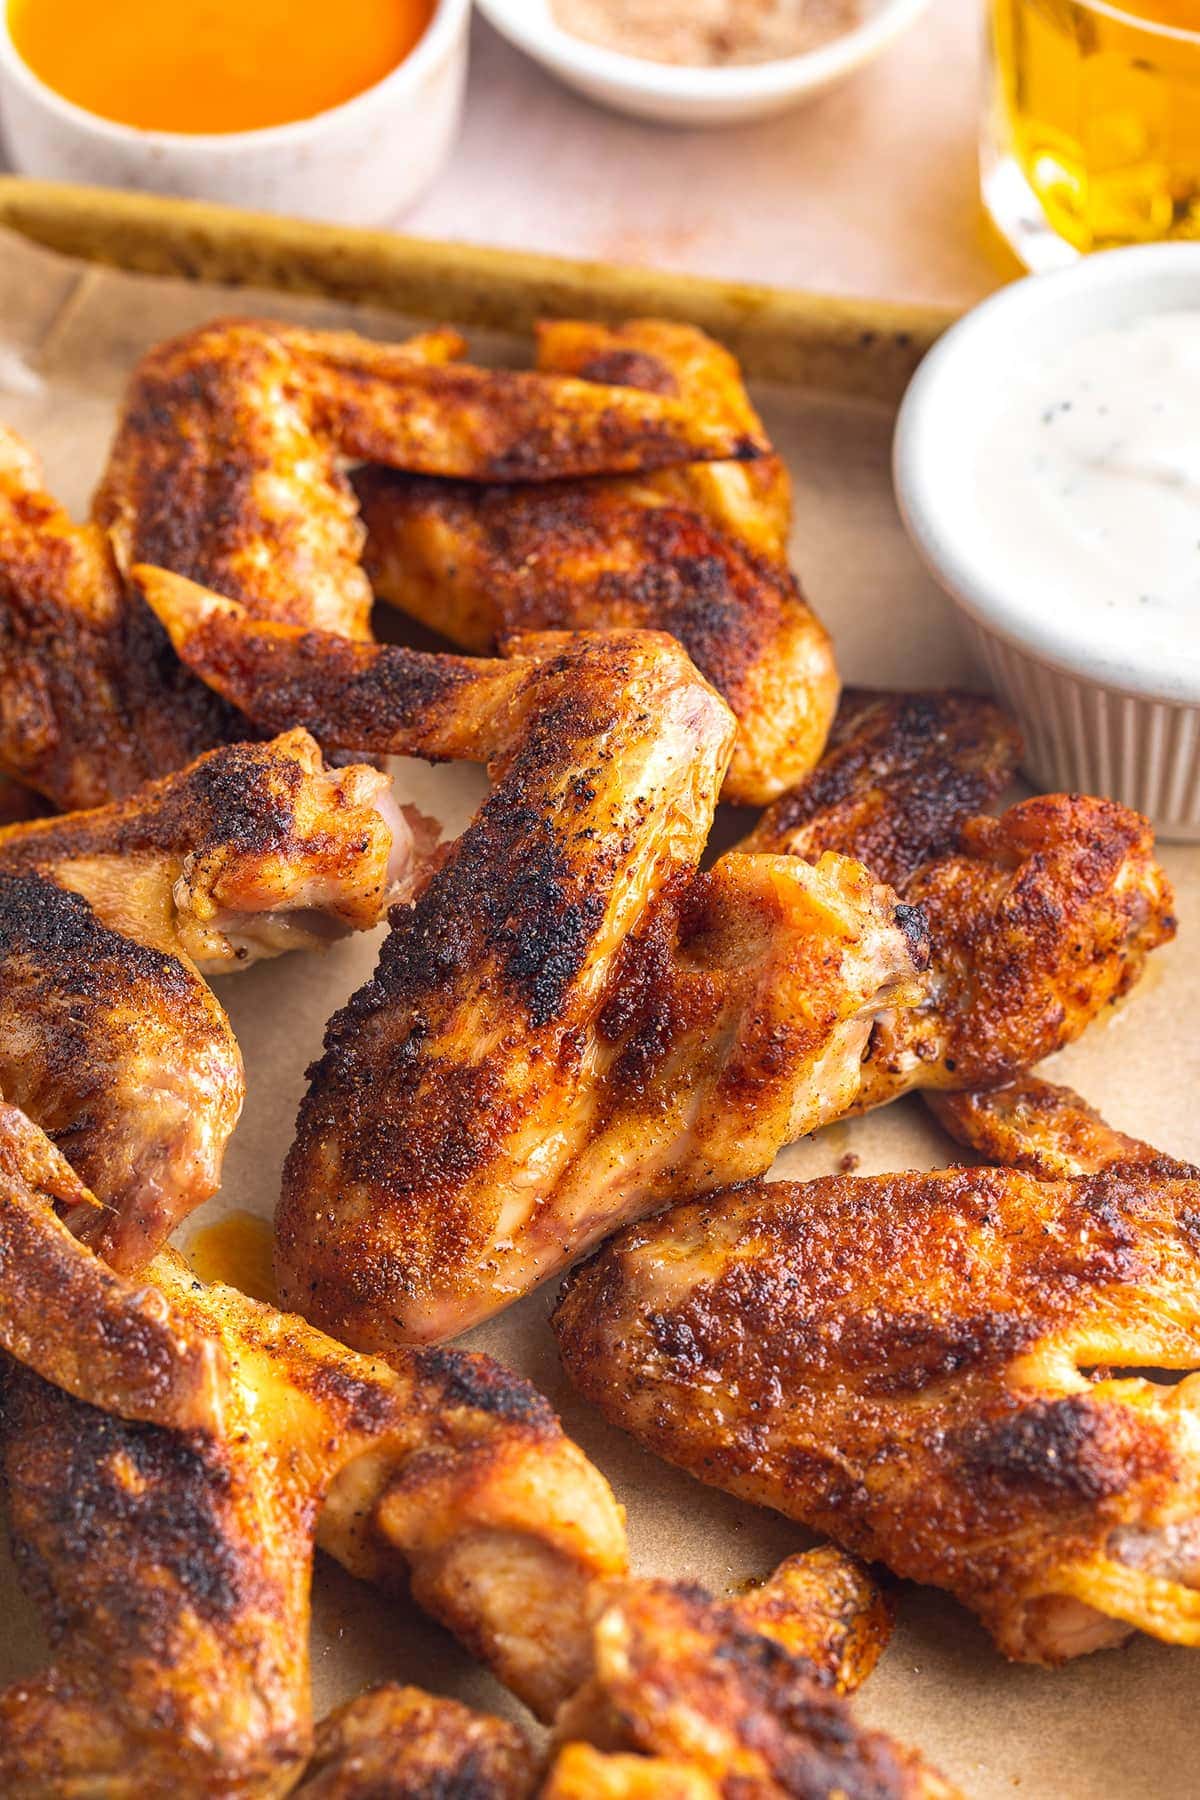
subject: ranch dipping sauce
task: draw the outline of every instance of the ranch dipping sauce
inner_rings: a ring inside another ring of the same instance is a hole
[[[1200,313],[1200,309],[1151,313],[1123,325],[1088,333],[1025,373],[1003,378],[1004,397],[980,434],[973,471],[975,504],[993,554],[1004,558],[1007,583],[1031,582],[1065,612],[1105,610],[1105,635],[1200,634]]]

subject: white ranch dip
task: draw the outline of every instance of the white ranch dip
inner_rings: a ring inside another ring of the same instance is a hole
[[[1025,582],[1065,612],[1103,608],[1106,637],[1200,633],[1200,310],[1162,312],[1083,336],[1044,362],[1035,357],[1028,371],[1002,377],[1005,391],[981,436],[974,473],[974,503],[994,555],[1003,556],[1006,582]]]

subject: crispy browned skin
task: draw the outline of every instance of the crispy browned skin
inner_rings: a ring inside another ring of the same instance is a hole
[[[1152,830],[1145,818],[1111,801],[1064,794],[1026,799],[999,818],[978,817],[962,828],[959,850],[919,868],[904,887],[904,900],[920,909],[929,925],[933,982],[927,1006],[880,1022],[865,1066],[858,1108],[875,1104],[909,1088],[956,1089],[998,1085],[1075,1039],[1104,1008],[1133,987],[1149,951],[1174,937],[1173,894],[1155,855]]]
[[[628,320],[616,326],[571,319],[545,320],[537,325],[537,366],[541,370],[595,382],[630,386],[680,399],[708,418],[721,421],[732,430],[765,439],[762,423],[748,396],[737,361],[724,347],[694,326],[652,318]],[[785,563],[792,507],[790,476],[782,459],[772,452],[749,462],[692,462],[638,476],[606,478],[607,484],[634,497],[653,495],[698,510],[725,535],[746,545],[754,555],[776,563]]]
[[[0,829],[0,873],[37,872],[86,898],[104,925],[215,972],[246,965],[260,956],[319,943],[378,923],[389,894],[415,880],[429,835],[422,821],[390,803],[388,777],[365,765],[327,770],[314,739],[297,729],[266,743],[226,746],[106,807]]]
[[[76,1792],[106,1796],[270,1796],[290,1788],[310,1747],[307,1634],[313,1536],[357,1574],[403,1585],[544,1716],[582,1681],[590,1662],[589,1594],[594,1582],[621,1577],[626,1563],[622,1516],[601,1476],[564,1436],[548,1405],[529,1387],[483,1356],[413,1351],[390,1367],[353,1354],[307,1325],[222,1286],[204,1287],[169,1253],[146,1272],[146,1293],[157,1298],[165,1348],[175,1338],[184,1370],[197,1337],[210,1344],[223,1378],[214,1415],[187,1432],[129,1420],[66,1395],[24,1367],[13,1367],[4,1396],[4,1469],[19,1567],[47,1616],[56,1656],[46,1675],[0,1694],[0,1790],[15,1800]],[[99,1323],[63,1307],[54,1320],[71,1341],[65,1370],[78,1368]],[[77,1244],[85,1285],[93,1259]]]
[[[913,692],[849,689],[843,695],[825,753],[810,776],[769,808],[740,848],[749,851],[794,854],[813,861],[827,850],[854,856],[900,893],[922,865],[955,851],[963,824],[986,809],[1014,778],[1022,747],[1017,729],[994,701],[955,690]]]
[[[977,1169],[745,1186],[623,1232],[569,1280],[554,1323],[566,1364],[577,1384],[611,1418],[699,1478],[789,1514],[908,1577],[947,1588],[975,1610],[1009,1657],[1052,1663],[1121,1640],[1134,1627],[1177,1643],[1200,1645],[1200,1459],[1196,1452],[1197,1378],[1168,1387],[1126,1371],[1200,1366],[1200,1185],[1135,1170],[1043,1183],[1014,1170]]]
[[[1105,1169],[1138,1170],[1165,1178],[1200,1179],[1200,1170],[1108,1125],[1099,1112],[1069,1088],[1028,1074],[990,1092],[930,1095],[927,1101],[935,1118],[953,1138],[992,1161],[1048,1179],[1096,1173]]]
[[[317,1728],[314,1751],[302,1781],[293,1791],[296,1800],[528,1800],[535,1787],[535,1763],[529,1746],[517,1728],[495,1717],[480,1714],[451,1699],[433,1696],[412,1688],[384,1686],[358,1698],[329,1715]]]
[[[736,1607],[721,1604],[697,1587],[642,1579],[606,1584],[594,1601],[594,1666],[590,1680],[559,1714],[554,1735],[560,1744],[581,1738],[606,1751],[633,1753],[698,1770],[724,1800],[884,1800],[885,1796],[924,1796],[949,1800],[953,1791],[915,1754],[857,1725],[846,1703],[815,1678],[811,1666],[744,1622]],[[640,1791],[617,1785],[616,1794]]]
[[[0,768],[62,808],[94,806],[130,792],[165,769],[178,767],[214,744],[249,734],[247,724],[178,662],[160,625],[138,597],[127,592],[116,570],[104,533],[94,526],[77,527],[45,490],[39,460],[14,434],[0,427]]]
[[[218,1427],[228,1377],[221,1349],[206,1335],[169,1316],[158,1293],[123,1280],[73,1236],[60,1212],[75,1220],[99,1213],[99,1203],[41,1131],[16,1107],[0,1104],[0,1347],[18,1361],[77,1398],[119,1416],[190,1431]]]
[[[774,455],[753,463],[693,463],[652,475],[557,483],[551,488],[438,482],[372,469],[359,471],[356,486],[368,535],[364,562],[376,594],[472,651],[488,652],[515,630],[652,627],[674,634],[738,716],[739,737],[725,783],[726,798],[755,805],[770,800],[813,766],[825,741],[837,696],[837,679],[829,637],[807,607],[784,560],[790,498],[786,471]],[[596,381],[620,376],[631,385],[680,398],[700,415],[761,436],[761,428],[730,355],[696,329],[654,321],[635,321],[618,329],[558,320],[539,334],[540,365]]]
[[[454,1333],[512,1299],[624,1219],[680,1193],[766,1169],[781,1145],[854,1097],[873,1018],[920,998],[921,931],[856,865],[834,859],[814,869],[796,859],[729,857],[695,880],[732,739],[732,716],[673,641],[657,634],[549,634],[523,641],[518,659],[494,664],[353,644],[276,627],[239,625],[235,606],[147,574],[147,589],[187,659],[267,712],[301,705],[328,743],[370,742],[372,750],[473,756],[489,764],[497,786],[409,912],[397,913],[374,980],[332,1021],[301,1112],[278,1215],[277,1269],[288,1301],[365,1348]]]
[[[1171,934],[1170,896],[1144,819],[1110,802],[1048,796],[966,826],[960,851],[920,868],[905,891],[925,907],[899,906],[850,862],[732,854],[695,876],[728,735],[700,678],[640,638],[549,639],[542,662],[518,666],[336,643],[327,636],[245,624],[235,607],[148,571],[141,579],[185,659],[268,725],[286,707],[339,747],[490,758],[499,786],[409,915],[398,915],[375,981],[333,1022],[302,1113],[279,1214],[279,1269],[292,1302],[369,1348],[403,1337],[446,1336],[506,1302],[637,1211],[765,1171],[781,1145],[842,1113],[918,1088],[995,1083],[1067,1042],[1135,979],[1147,950]],[[646,756],[691,773],[684,830],[673,784],[646,791]],[[934,987],[920,984],[926,912],[937,951]]]
[[[709,456],[756,456],[765,446],[754,434],[711,423],[677,400],[533,373],[485,370],[447,362],[462,349],[456,333],[441,330],[399,345],[377,345],[350,333],[309,331],[267,321],[221,319],[151,350],[134,372],[94,515],[112,534],[123,571],[140,562],[162,566],[240,601],[257,617],[321,627],[357,638],[369,636],[370,589],[359,565],[363,531],[340,458],[367,459],[410,471],[485,480],[534,479],[643,468]]]
[[[240,1113],[245,1085],[240,1054],[223,1008],[189,963],[106,928],[85,899],[36,874],[0,874],[0,1091],[45,1129],[94,1193],[113,1210],[102,1215],[92,1238],[98,1250],[118,1266],[134,1268],[153,1253],[176,1221],[216,1191],[226,1142]]]
[[[843,1694],[856,1691],[870,1675],[891,1639],[895,1608],[866,1568],[835,1546],[827,1545],[786,1558],[767,1580],[748,1589],[733,1602],[740,1620],[810,1664],[818,1678]]]
[[[815,764],[824,744],[838,693],[831,643],[786,569],[757,560],[698,513],[656,494],[639,499],[605,484],[562,484],[524,489],[440,483],[368,469],[356,483],[369,534],[365,566],[377,594],[471,650],[489,651],[515,630],[653,628],[671,632],[730,705],[739,723],[739,738],[724,786],[725,798],[753,805],[771,800]]]

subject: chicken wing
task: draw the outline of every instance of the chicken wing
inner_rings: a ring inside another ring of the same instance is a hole
[[[250,734],[247,723],[179,663],[159,623],[136,595],[127,592],[116,570],[106,538],[96,526],[76,526],[44,489],[40,463],[16,435],[0,426],[0,768],[62,808],[91,807],[129,793],[164,770],[180,767],[208,747]]]
[[[157,1249],[175,1222],[217,1190],[224,1148],[240,1114],[245,1089],[241,1056],[223,1008],[190,964],[104,927],[87,901],[36,874],[0,874],[0,1091],[47,1132],[107,1208],[90,1234],[97,1250],[116,1266],[135,1268]]]
[[[749,399],[737,361],[720,343],[691,325],[651,318],[606,325],[591,321],[556,319],[539,322],[536,332],[538,369],[594,382],[626,385],[679,398],[734,430],[765,438],[762,422]],[[651,493],[699,511],[726,536],[745,545],[755,556],[780,565],[786,562],[792,510],[791,480],[785,462],[773,451],[750,462],[717,461],[687,463],[631,477],[605,477],[606,483],[636,497]]]
[[[878,1623],[878,1595],[868,1575],[833,1549],[793,1557],[760,1590],[757,1612],[747,1597],[717,1605],[700,1589],[644,1579],[598,1583],[592,1596],[588,1680],[558,1714],[550,1771],[536,1793],[547,1800],[789,1800],[828,1800],[832,1794],[948,1796],[951,1791],[909,1753],[864,1730],[824,1686],[829,1673],[788,1648],[792,1643],[814,1644],[822,1655],[859,1628],[871,1635]],[[295,1791],[310,1800],[432,1800],[435,1774],[445,1788],[482,1795],[524,1800],[535,1788],[529,1756],[512,1727],[409,1689],[391,1688],[356,1700],[320,1728],[309,1780]]]
[[[129,1284],[82,1244],[64,1220],[72,1219],[76,1232],[104,1210],[49,1140],[18,1108],[0,1103],[0,1349],[77,1399],[124,1418],[189,1431],[219,1428],[228,1373],[223,1352],[208,1335],[171,1316],[158,1291]]]
[[[739,737],[725,782],[725,797],[751,804],[769,801],[813,766],[825,741],[838,694],[830,639],[803,600],[784,560],[790,489],[781,464],[773,455],[757,462],[689,464],[655,474],[521,487],[423,480],[370,467],[358,473],[356,487],[368,535],[364,564],[377,595],[472,651],[488,652],[515,630],[657,627],[676,636],[739,718]],[[565,321],[544,326],[539,338],[541,364],[598,381],[607,374],[650,392],[678,396],[702,416],[726,421],[730,430],[762,434],[732,357],[694,329],[646,320],[613,329]]]
[[[2,1450],[19,1565],[48,1617],[57,1655],[48,1673],[0,1694],[0,1790],[17,1800],[53,1794],[274,1796],[292,1785],[308,1748],[307,1622],[313,1536],[355,1573],[403,1585],[544,1716],[581,1683],[590,1661],[589,1596],[593,1583],[621,1577],[626,1559],[622,1517],[603,1478],[567,1439],[541,1396],[483,1356],[411,1351],[392,1368],[355,1355],[313,1329],[224,1287],[204,1287],[169,1253],[155,1260],[140,1292],[126,1285],[124,1315],[157,1315],[164,1354],[177,1345],[178,1369],[163,1372],[157,1408],[168,1414],[188,1388],[197,1340],[210,1346],[216,1388],[210,1417],[195,1409],[187,1431],[122,1416],[147,1412],[148,1379],[131,1361],[133,1389],[120,1393],[119,1345],[108,1350],[115,1410],[88,1405],[20,1366],[8,1375]],[[50,1212],[6,1273],[25,1307],[65,1257]],[[54,1372],[83,1369],[100,1322],[60,1302],[52,1317],[66,1340]],[[117,1277],[102,1291],[95,1259],[78,1243],[73,1290],[118,1317]]]
[[[226,746],[108,806],[0,829],[0,874],[37,873],[86,898],[100,922],[141,942],[187,960],[208,974],[246,966],[259,957],[319,944],[380,922],[387,902],[411,892],[437,832],[418,812],[391,803],[389,777],[364,764],[328,770],[312,737],[297,729],[266,743]]]
[[[874,1017],[922,997],[920,930],[856,865],[834,859],[815,869],[793,858],[729,857],[695,881],[732,739],[732,716],[673,641],[656,634],[545,635],[522,641],[523,656],[497,663],[438,657],[238,622],[238,609],[162,574],[141,576],[181,648],[210,678],[252,696],[263,711],[303,709],[330,744],[370,737],[372,749],[487,759],[498,785],[410,911],[397,913],[374,980],[332,1021],[301,1112],[278,1215],[277,1269],[286,1299],[364,1348],[452,1334],[511,1300],[633,1212],[712,1183],[715,1168],[750,1176],[831,1106],[851,1104]]]
[[[502,1306],[625,1220],[669,1201],[764,1172],[781,1146],[846,1112],[916,1088],[996,1082],[1064,1043],[1136,976],[1146,951],[1171,932],[1168,890],[1144,820],[1105,801],[1038,799],[968,827],[964,851],[919,870],[910,891],[928,903],[941,948],[935,988],[926,985],[924,916],[847,860],[731,854],[696,875],[729,742],[730,717],[678,649],[649,634],[530,638],[514,663],[428,656],[249,622],[237,607],[158,571],[138,576],[184,659],[267,726],[299,713],[331,746],[490,759],[499,785],[410,912],[396,914],[376,978],[332,1023],[301,1114],[278,1216],[278,1267],[285,1294],[314,1317],[365,1348],[451,1334]]]
[[[214,322],[151,350],[133,374],[109,463],[95,501],[94,518],[111,532],[122,572],[141,562],[168,568],[242,602],[255,616],[323,628],[359,639],[369,636],[370,589],[360,565],[362,529],[341,458],[367,459],[412,471],[487,480],[538,479],[609,470],[639,469],[710,456],[754,456],[766,447],[754,432],[711,422],[677,400],[535,373],[485,370],[449,362],[462,348],[457,333],[439,330],[400,345],[379,345],[350,333],[312,331],[266,321],[229,319]]]
[[[915,692],[849,689],[843,695],[824,756],[808,778],[766,810],[754,831],[739,845],[744,851],[794,854],[814,861],[827,850],[855,857],[901,894],[920,867],[956,851],[961,826],[988,807],[1014,778],[1021,752],[1020,734],[1004,712],[987,698],[954,690]]]
[[[1169,1179],[1200,1180],[1200,1170],[1108,1125],[1097,1111],[1072,1090],[1029,1074],[989,1091],[929,1095],[928,1104],[935,1118],[953,1138],[995,1163],[1016,1168],[1045,1179],[1094,1174],[1106,1169],[1145,1173]]]
[[[721,1800],[820,1800],[837,1795],[912,1796],[953,1800],[953,1790],[911,1751],[857,1725],[846,1703],[815,1679],[811,1667],[744,1621],[736,1607],[719,1604],[698,1588],[643,1579],[605,1585],[594,1600],[594,1667],[588,1683],[563,1708],[555,1724],[556,1742],[571,1746],[578,1739],[602,1750],[662,1760],[668,1793],[720,1795]],[[571,1749],[567,1768],[553,1778],[547,1792],[563,1797],[588,1791],[577,1786],[581,1772],[597,1773],[615,1796],[660,1792],[630,1765],[608,1766]],[[711,1786],[687,1785],[684,1769],[705,1777]]]
[[[434,1697],[417,1689],[388,1686],[377,1689],[341,1707],[318,1726],[313,1754],[299,1786],[293,1790],[294,1800],[529,1800],[535,1789],[535,1759],[523,1735],[506,1721],[476,1712],[452,1699]]]
[[[1134,1627],[1176,1643],[1200,1645],[1200,1376],[1165,1387],[1139,1371],[1200,1369],[1200,1185],[1136,1168],[1041,1184],[1018,1170],[960,1170],[745,1186],[623,1232],[569,1279],[553,1322],[565,1362],[578,1387],[610,1418],[697,1477],[797,1518],[908,1577],[946,1588],[974,1610],[1009,1657],[1050,1664],[1122,1640]]]

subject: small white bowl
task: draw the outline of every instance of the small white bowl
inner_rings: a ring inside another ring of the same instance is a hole
[[[930,0],[863,0],[864,18],[860,25],[803,55],[755,64],[715,67],[687,67],[628,56],[590,43],[562,29],[554,22],[549,0],[477,0],[482,14],[511,42],[586,97],[641,119],[691,127],[734,124],[779,113],[826,89],[877,56],[924,12]]]
[[[457,131],[467,62],[470,0],[441,0],[424,35],[400,64],[379,82],[343,104],[306,119],[270,128],[221,134],[189,134],[142,130],[97,116],[63,98],[34,74],[15,49],[8,27],[7,4],[0,0],[0,118],[10,158],[18,172],[43,179],[132,189],[352,225],[375,225],[389,221],[415,202],[440,171]]]
[[[1112,251],[1080,260],[1068,269],[1017,281],[974,309],[939,341],[921,364],[902,403],[895,436],[894,475],[900,510],[912,541],[938,583],[955,602],[991,685],[1017,717],[1026,741],[1026,772],[1040,788],[1108,794],[1146,814],[1165,838],[1200,840],[1200,611],[1193,620],[1136,618],[1127,603],[1104,607],[1088,587],[1085,563],[1074,591],[1062,556],[1035,568],[1039,553],[987,524],[977,454],[1008,388],[1088,334],[1119,328],[1163,312],[1200,310],[1200,245],[1172,243]]]

